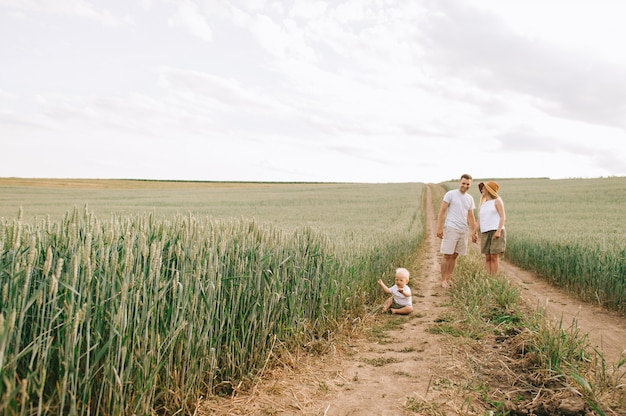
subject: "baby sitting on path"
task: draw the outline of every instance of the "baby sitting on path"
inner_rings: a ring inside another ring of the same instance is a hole
[[[393,295],[388,299],[386,300],[383,306],[383,313],[389,312],[393,314],[400,314],[405,315],[409,314],[413,311],[411,290],[408,286],[410,272],[405,268],[396,268],[395,282],[396,284],[389,288],[384,283],[381,278],[377,282],[385,292]]]

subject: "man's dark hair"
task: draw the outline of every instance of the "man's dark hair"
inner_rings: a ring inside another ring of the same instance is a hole
[[[461,178],[461,179],[465,179],[472,180],[472,176],[468,174],[466,174],[466,173],[462,175]]]

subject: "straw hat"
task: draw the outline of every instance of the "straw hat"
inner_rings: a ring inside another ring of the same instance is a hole
[[[490,181],[486,183],[485,182],[484,186],[488,193],[492,195],[494,198],[498,198],[498,194],[499,186],[496,182],[492,181]]]

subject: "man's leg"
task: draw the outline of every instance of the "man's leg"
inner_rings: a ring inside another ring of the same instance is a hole
[[[450,283],[451,277],[455,267],[456,260],[458,253],[452,254],[444,254],[442,260],[441,264],[442,286],[444,287],[448,287]]]

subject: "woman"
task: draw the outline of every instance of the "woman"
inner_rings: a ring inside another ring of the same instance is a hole
[[[477,229],[480,229],[481,253],[485,255],[485,266],[488,273],[493,274],[497,273],[499,268],[499,255],[505,252],[506,244],[506,234],[504,225],[506,218],[504,206],[502,199],[498,196],[499,185],[495,182],[491,181],[486,183],[481,182],[478,186],[481,193],[481,199],[478,214]]]

